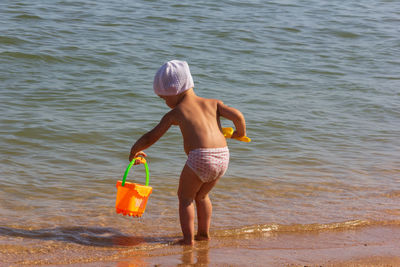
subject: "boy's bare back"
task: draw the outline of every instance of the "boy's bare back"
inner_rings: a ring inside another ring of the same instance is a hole
[[[198,148],[215,148],[226,147],[226,141],[220,129],[221,128],[218,108],[221,103],[222,102],[214,99],[208,99],[200,97],[194,94],[193,90],[189,90],[184,96],[179,104],[169,112],[168,116],[170,116],[174,124],[179,126],[183,137],[184,149],[187,155],[191,151]]]
[[[234,123],[236,129],[231,138],[246,136],[246,130],[245,121],[241,112],[234,108],[227,106],[221,100],[203,98],[196,95],[192,88],[176,96],[160,96],[172,110],[165,114],[158,125],[139,139],[132,148],[129,160],[131,160],[140,152],[150,146],[165,134],[172,125],[179,125],[183,137],[184,149],[187,155],[191,151],[198,148],[217,148],[226,147],[226,140],[222,133],[220,121],[220,116],[224,117],[230,120]]]
[[[172,109],[172,110],[165,115],[159,124],[165,124],[165,127],[170,127],[170,125],[179,125],[183,137],[184,147],[186,154],[195,149],[200,148],[217,148],[226,147],[226,140],[222,133],[221,129],[220,116],[226,117],[234,122],[235,126],[238,126],[236,134],[241,136],[245,135],[245,128],[240,126],[244,125],[244,119],[240,112],[223,104],[221,100],[203,98],[198,96],[194,93],[192,88],[177,96],[161,96]],[[238,133],[239,130],[244,133]]]

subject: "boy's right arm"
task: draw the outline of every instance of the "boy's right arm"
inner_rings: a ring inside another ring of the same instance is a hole
[[[236,129],[232,136],[232,138],[241,137],[246,135],[246,125],[244,117],[242,113],[238,110],[234,108],[230,107],[226,105],[221,101],[218,101],[218,107],[217,105],[219,115],[230,120],[234,123]]]
[[[138,139],[132,147],[130,152],[129,161],[131,161],[138,155],[145,155],[143,151],[152,145],[161,138],[170,127],[172,125],[176,124],[173,118],[173,112],[171,111],[166,114],[163,117],[157,126],[156,126],[151,130]]]

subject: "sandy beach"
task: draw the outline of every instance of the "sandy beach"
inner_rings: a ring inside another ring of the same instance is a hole
[[[201,266],[400,266],[400,228],[391,226],[385,227],[378,227],[368,227],[351,231],[335,231],[308,233],[285,233],[277,235],[266,235],[255,238],[225,239],[213,240],[209,242],[201,242],[192,248],[188,247],[168,248],[164,250],[154,251],[150,257],[142,257],[138,263],[153,266],[171,266],[199,264]],[[118,261],[117,266],[135,266],[136,262],[135,258]]]
[[[193,247],[189,246],[170,245],[172,238],[168,239],[168,243],[159,242],[157,246],[146,244],[137,245],[138,238],[130,237],[132,243],[126,242],[127,246],[119,246],[104,248],[97,248],[90,246],[70,243],[39,240],[34,250],[15,245],[15,250],[11,251],[9,245],[2,245],[2,251],[8,251],[0,254],[0,261],[6,266],[38,266],[42,265],[59,266],[115,266],[119,267],[144,266],[400,266],[400,227],[389,225],[387,226],[371,226],[345,231],[339,230],[317,231],[311,232],[251,234],[233,237],[215,237],[210,241],[197,242]],[[50,252],[50,247],[59,245],[65,249],[58,249],[56,254]],[[25,242],[30,243],[30,239],[24,239]],[[15,243],[9,240],[8,244]],[[32,247],[29,243],[27,247]]]

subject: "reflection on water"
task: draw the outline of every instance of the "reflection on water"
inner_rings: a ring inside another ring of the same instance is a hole
[[[198,242],[197,246],[195,248],[188,246],[184,246],[182,247],[182,251],[181,260],[183,265],[188,265],[190,266],[194,264],[202,265],[206,265],[209,264],[209,242]]]

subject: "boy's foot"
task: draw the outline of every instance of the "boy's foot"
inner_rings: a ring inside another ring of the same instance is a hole
[[[192,246],[194,245],[194,241],[193,240],[191,241],[186,241],[183,239],[181,239],[176,241],[172,244],[177,245],[188,245]]]
[[[195,240],[198,241],[207,241],[211,239],[209,236],[210,235],[202,235],[198,234],[195,236]]]

